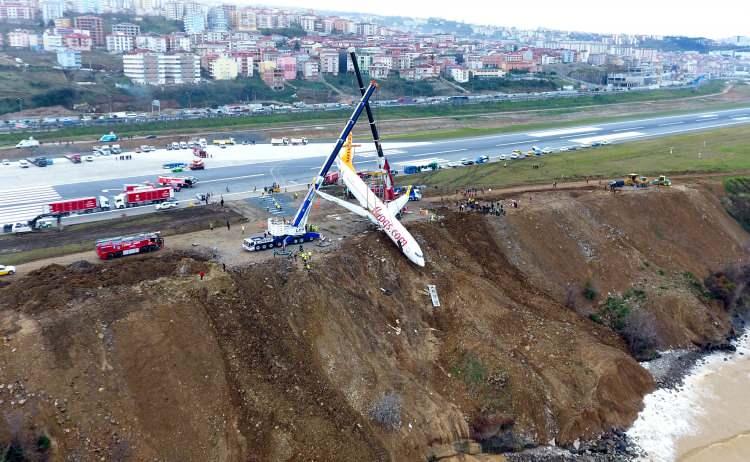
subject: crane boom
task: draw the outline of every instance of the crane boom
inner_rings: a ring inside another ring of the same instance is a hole
[[[371,81],[369,87],[364,92],[360,101],[353,112],[341,133],[331,153],[324,163],[295,215],[292,226],[297,227],[303,226],[310,211],[310,207],[316,191],[320,188],[328,171],[332,165],[361,114],[364,108],[369,108],[367,103],[377,87],[376,81]]]
[[[366,104],[365,108],[369,123],[378,158],[378,167],[382,169],[384,165],[384,155],[380,140],[378,131],[376,127],[374,117],[369,103]],[[365,92],[364,82],[359,67],[358,61],[354,50],[350,51],[350,55],[361,93],[364,96]]]

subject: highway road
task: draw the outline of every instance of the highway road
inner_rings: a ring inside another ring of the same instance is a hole
[[[606,140],[613,144],[750,123],[750,106],[746,108],[588,125],[421,143],[383,143],[392,168],[401,171],[408,164],[448,163],[487,154],[493,160],[516,149],[527,150],[534,146],[556,150],[564,146],[572,146]],[[51,167],[21,169],[15,164],[0,167],[0,225],[28,219],[40,213],[44,205],[55,200],[104,195],[112,197],[120,192],[126,183],[154,182],[157,175],[168,171],[160,169],[162,159],[172,159],[177,153],[164,151],[133,156],[135,160],[115,162],[107,158],[97,158],[94,162],[75,165],[66,160],[57,160]],[[225,150],[213,146],[209,148],[210,158],[206,160],[208,169],[189,173],[199,178],[197,187],[176,193],[177,200],[190,200],[198,193],[212,192],[217,199],[222,193],[234,198],[248,195],[274,182],[293,189],[301,189],[311,181],[331,147],[331,143],[314,143],[307,146],[272,147],[268,146],[235,146]],[[376,165],[376,155],[367,140],[357,140],[364,145],[354,158],[357,169],[367,169]],[[193,155],[187,150],[178,158],[187,160]]]

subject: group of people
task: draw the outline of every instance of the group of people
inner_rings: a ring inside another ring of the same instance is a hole
[[[502,201],[482,201],[478,200],[474,197],[469,197],[467,200],[455,202],[458,212],[475,212],[488,215],[502,216],[506,214],[505,203]],[[512,198],[507,205],[511,208],[518,208],[518,201]]]
[[[292,251],[288,253],[288,259],[296,263],[298,255],[302,261],[304,269],[310,271],[311,269],[310,263],[312,258],[312,252],[303,250],[305,249],[301,244],[299,247],[299,251],[297,252]]]

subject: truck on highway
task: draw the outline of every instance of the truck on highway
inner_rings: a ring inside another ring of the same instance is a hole
[[[96,252],[99,258],[103,260],[107,260],[124,256],[155,251],[161,249],[164,245],[164,241],[159,232],[149,232],[135,235],[102,239],[96,241]]]
[[[28,139],[21,140],[20,142],[16,144],[15,148],[30,148],[37,147],[41,144],[40,143],[39,141],[30,136]]]
[[[290,142],[289,138],[285,137],[281,138],[272,138],[270,143],[274,146],[288,145]]]
[[[213,140],[213,144],[219,146],[233,145],[236,144],[235,139],[233,138],[228,138],[226,139],[215,139]]]
[[[298,138],[291,138],[290,143],[293,145],[307,145],[308,143],[308,139],[305,137],[302,137]]]
[[[106,210],[110,210],[110,202],[108,198],[104,196],[94,197],[87,197],[65,200],[58,201],[50,203],[45,207],[45,213],[53,215],[66,216],[74,213],[78,214],[83,213],[89,213]]]
[[[119,194],[114,199],[115,209],[121,209],[158,203],[171,199],[173,196],[173,191],[172,187],[161,187],[157,188],[140,188]]]
[[[203,170],[206,168],[202,159],[198,158],[199,159],[194,159],[189,166],[190,171],[191,170]]]
[[[157,179],[157,183],[162,186],[167,186],[171,187],[177,191],[183,188],[189,188],[194,186],[198,181],[196,177],[190,176],[185,177],[181,177],[159,176]]]

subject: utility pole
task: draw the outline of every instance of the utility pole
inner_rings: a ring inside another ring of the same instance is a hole
[[[17,98],[17,99],[19,106],[19,111],[20,113],[23,109],[23,98]]]

